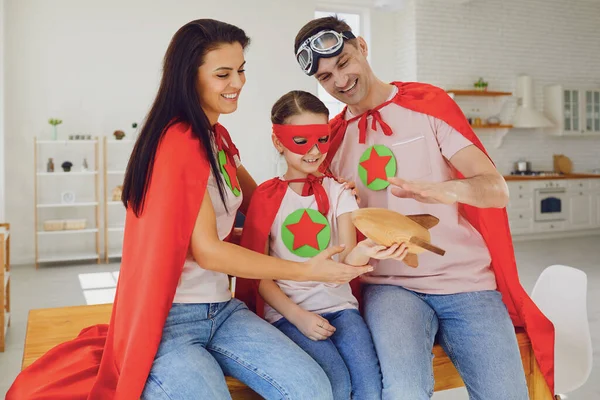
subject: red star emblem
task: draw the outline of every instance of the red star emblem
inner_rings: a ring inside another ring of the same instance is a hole
[[[287,225],[287,229],[294,235],[294,242],[293,249],[296,250],[302,246],[307,245],[319,251],[319,246],[317,236],[327,225],[314,222],[306,211],[304,211],[300,220],[296,223]]]
[[[239,183],[237,179],[237,168],[229,163],[229,160],[227,160],[223,167],[227,173],[228,176],[230,181],[232,190],[235,189],[241,190],[239,186]]]
[[[392,157],[391,155],[385,156],[380,156],[373,147],[370,154],[368,159],[360,163],[361,166],[364,167],[367,172],[367,185],[371,184],[376,179],[378,178],[383,180],[387,180],[386,166]]]

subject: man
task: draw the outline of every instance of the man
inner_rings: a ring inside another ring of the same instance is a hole
[[[367,60],[368,48],[362,37],[355,38],[347,24],[333,16],[309,21],[299,32],[295,41],[295,52],[298,63],[306,74],[315,77],[327,92],[347,105],[346,109],[332,120],[332,142],[327,158],[327,165],[333,174],[356,182],[361,199],[361,207],[381,207],[407,214],[430,214],[439,218],[439,223],[431,229],[432,243],[446,250],[444,257],[428,252],[420,254],[416,269],[396,260],[379,261],[373,272],[362,278],[362,303],[366,321],[372,333],[383,373],[383,399],[429,399],[433,395],[432,348],[436,339],[442,345],[463,378],[471,399],[528,399],[528,393],[513,324],[526,327],[549,386],[553,391],[553,327],[532,302],[519,284],[505,209],[508,199],[507,185],[490,160],[457,105],[440,88],[418,83],[385,83],[375,76]]]

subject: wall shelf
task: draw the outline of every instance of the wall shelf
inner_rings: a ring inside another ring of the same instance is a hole
[[[96,202],[80,202],[76,203],[53,203],[37,204],[37,208],[50,208],[69,207],[85,207],[96,206],[100,203]]]
[[[96,233],[100,230],[96,228],[91,228],[89,229],[73,229],[67,230],[45,231],[38,231],[37,234],[40,235],[63,235],[67,234],[88,233]]]
[[[77,171],[63,172],[57,171],[55,172],[37,172],[36,175],[39,176],[76,176],[95,175],[99,173],[96,171]]]
[[[97,143],[97,140],[93,139],[95,140],[37,140],[36,143],[39,144],[60,144],[64,145],[71,144],[93,144]]]
[[[480,130],[487,133],[491,133],[494,137],[493,146],[494,148],[498,148],[502,145],[504,138],[508,132],[512,127],[512,125],[498,125],[500,126],[488,127],[490,126],[484,127],[472,127],[473,130],[476,131]]]
[[[514,125],[510,125],[502,124],[500,125],[489,125],[475,126],[471,126],[473,130],[478,129],[512,129]]]
[[[98,254],[94,253],[68,253],[66,254],[54,255],[50,255],[38,258],[38,262],[42,263],[46,263],[66,261],[76,261],[93,260],[98,259]]]
[[[512,92],[492,91],[488,91],[466,90],[457,90],[453,89],[451,90],[447,90],[447,93],[452,93],[456,96],[464,96],[485,97],[489,97],[508,96],[512,96]]]

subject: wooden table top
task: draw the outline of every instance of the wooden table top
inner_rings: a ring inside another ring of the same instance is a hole
[[[112,309],[112,304],[102,304],[100,305],[90,305],[30,310],[28,319],[24,350],[22,368],[26,368],[28,366],[49,350],[59,344],[75,338],[79,334],[81,330],[87,327],[98,324],[109,323]]]

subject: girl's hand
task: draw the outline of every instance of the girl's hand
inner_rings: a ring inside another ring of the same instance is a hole
[[[314,341],[318,341],[327,339],[335,332],[336,328],[331,325],[326,319],[317,314],[301,309],[291,322],[307,337]]]
[[[357,244],[357,247],[362,254],[370,258],[381,260],[386,259],[393,259],[401,261],[405,258],[408,253],[408,249],[405,243],[399,244],[396,243],[391,246],[386,248],[385,246],[376,244],[375,242],[367,238]]]

